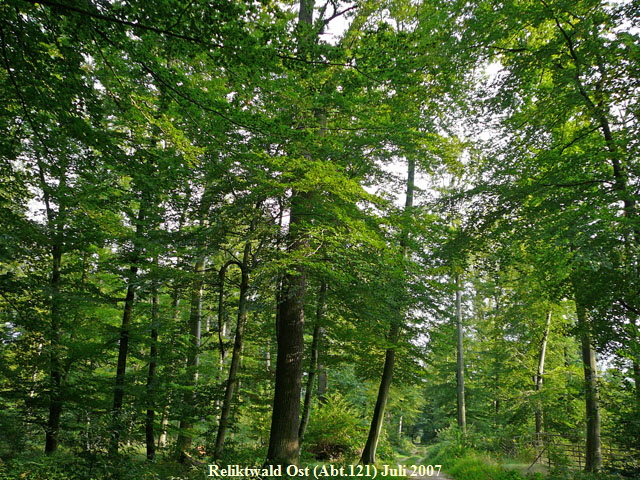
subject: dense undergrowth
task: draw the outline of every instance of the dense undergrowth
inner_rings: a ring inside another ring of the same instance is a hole
[[[188,480],[203,479],[205,468],[179,464],[171,461],[160,461],[153,463],[147,462],[138,457],[121,457],[116,460],[111,460],[98,456],[92,457],[74,455],[60,452],[54,455],[34,454],[21,456],[0,463],[0,480],[147,480]]]
[[[446,475],[454,480],[624,480],[636,477],[623,476],[622,474],[604,471],[593,474],[571,469],[566,466],[555,468],[544,474],[537,472],[530,473],[522,470],[509,468],[513,459],[506,459],[502,458],[494,452],[488,452],[481,447],[485,441],[481,438],[476,438],[472,435],[463,438],[457,429],[453,428],[440,432],[438,443],[427,448],[422,462],[426,464],[440,464]],[[518,459],[530,464],[531,459]]]
[[[438,442],[426,448],[418,448],[405,437],[403,445],[397,438],[392,442],[385,438],[379,456],[380,468],[381,464],[398,465],[442,465],[442,475],[452,480],[628,480],[633,477],[607,472],[591,474],[569,469],[566,465],[547,472],[527,472],[526,466],[532,462],[529,458],[501,458],[491,442],[479,435],[472,432],[464,436],[455,428],[450,427],[439,432]],[[210,459],[205,455],[189,464],[180,464],[170,455],[161,456],[154,462],[147,462],[142,451],[131,451],[116,460],[110,459],[104,454],[62,452],[52,455],[26,451],[0,459],[0,480],[190,480],[212,478],[207,476]],[[332,465],[336,467],[345,466],[345,471],[349,471],[348,466],[357,463],[362,438],[349,432],[358,432],[356,415],[346,415],[351,412],[340,401],[332,401],[318,414],[320,421],[310,426],[307,447],[300,459],[303,466]],[[265,453],[264,448],[241,446],[232,444],[217,463],[221,465],[260,466],[264,460]],[[400,480],[405,477],[377,476],[383,480]],[[359,475],[351,480],[363,480],[369,477]],[[395,455],[393,450],[399,450],[405,454]],[[324,480],[332,478],[350,478],[325,476]]]

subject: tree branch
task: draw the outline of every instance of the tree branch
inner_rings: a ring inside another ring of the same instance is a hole
[[[224,48],[223,45],[210,42],[206,42],[199,38],[189,36],[181,34],[165,29],[143,24],[136,22],[106,15],[90,11],[73,6],[60,3],[50,0],[23,0],[29,3],[36,5],[46,5],[52,7],[58,8],[65,11],[72,12],[85,16],[109,22],[127,26],[140,30],[148,31],[200,44],[204,44],[218,48]]]

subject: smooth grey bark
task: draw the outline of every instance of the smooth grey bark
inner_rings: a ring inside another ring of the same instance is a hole
[[[146,455],[148,460],[153,461],[156,454],[155,435],[156,395],[158,348],[159,324],[159,297],[157,281],[154,281],[152,288],[152,297],[151,326],[150,339],[151,341],[146,389],[148,406],[145,419],[145,431]]]
[[[636,411],[640,411],[640,363],[636,355],[633,359],[632,366],[633,373],[634,383],[635,384],[634,389],[636,400]]]
[[[227,336],[227,325],[226,312],[224,303],[225,293],[225,278],[227,269],[230,264],[228,263],[222,266],[218,274],[219,289],[218,296],[218,336],[220,355],[219,369],[222,370],[226,359],[225,337]]]
[[[249,280],[249,266],[251,250],[251,245],[247,241],[244,250],[242,263],[232,262],[239,266],[241,270],[241,280],[240,284],[236,328],[230,368],[223,401],[214,451],[213,459],[218,459],[221,457],[228,428],[230,414],[232,404],[236,390],[239,389],[238,372],[242,354],[244,329],[247,321]]]
[[[194,269],[195,277],[192,287],[190,313],[189,319],[190,345],[186,363],[187,373],[191,378],[190,386],[192,387],[191,391],[186,391],[183,398],[183,407],[194,406],[196,395],[195,389],[197,388],[199,376],[199,362],[201,335],[202,311],[202,302],[204,282],[203,275],[205,270],[206,260],[206,256],[201,256],[196,261]],[[186,451],[191,448],[192,442],[193,415],[191,412],[183,411],[179,426],[179,433],[177,441],[176,448],[179,460],[183,462],[187,460]]]
[[[550,331],[552,315],[550,310],[547,312],[545,326],[539,352],[537,370],[535,378],[535,390],[538,394],[542,391],[547,345]],[[543,430],[543,407],[542,402],[539,398],[536,402],[535,415],[536,441],[540,441],[541,434]]]
[[[166,447],[168,439],[168,434],[169,416],[173,399],[171,392],[165,402],[164,409],[163,407],[160,423],[160,434],[158,438],[157,449]],[[174,285],[171,300],[172,324],[176,326],[180,313],[180,289],[178,285]]]
[[[456,285],[455,301],[456,315],[457,359],[456,377],[457,385],[457,422],[458,426],[462,431],[466,435],[466,415],[465,392],[464,363],[464,356],[463,341],[464,337],[462,311],[462,292],[460,279],[457,274],[455,279]]]

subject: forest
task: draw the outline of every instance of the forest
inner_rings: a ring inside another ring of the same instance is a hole
[[[320,477],[467,480],[607,480],[640,478],[640,6],[639,0],[1,0],[0,17],[0,479],[56,480]]]

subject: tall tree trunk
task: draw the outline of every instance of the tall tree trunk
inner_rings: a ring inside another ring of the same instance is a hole
[[[546,351],[551,323],[551,312],[550,309],[547,313],[545,326],[539,352],[537,370],[535,378],[535,392],[539,395],[542,389],[545,364]],[[536,437],[536,441],[540,442],[543,429],[543,407],[541,399],[539,397],[536,401],[535,419]]]
[[[276,330],[278,350],[277,355],[272,419],[266,463],[276,465],[297,465],[299,461],[299,444],[300,400],[304,343],[304,310],[307,282],[305,268],[299,263],[283,276],[278,305]],[[303,222],[308,214],[308,204],[312,196],[311,192],[301,192],[293,190],[291,197],[290,218],[287,244],[291,253],[305,249],[307,242],[304,231]],[[306,57],[316,36],[313,30],[313,22],[314,0],[299,0],[298,45],[301,58]]]
[[[226,312],[224,303],[225,293],[225,279],[227,268],[231,264],[227,263],[221,267],[218,275],[219,281],[218,308],[218,335],[220,355],[220,361],[219,368],[222,372],[227,355],[225,345],[225,341],[227,334],[227,325]]]
[[[118,455],[119,441],[123,425],[122,424],[121,414],[125,390],[125,379],[127,359],[129,344],[129,335],[132,316],[132,312],[135,298],[135,289],[133,282],[137,274],[138,268],[134,263],[129,268],[130,274],[127,289],[120,332],[119,345],[113,403],[112,412],[113,427],[111,444],[109,451],[110,456]]]
[[[635,405],[636,418],[640,419],[640,333],[639,316],[634,312],[632,315],[632,320],[630,325],[631,329],[630,344],[631,342],[632,370],[632,377],[634,381]]]
[[[60,423],[63,405],[62,392],[63,367],[60,357],[60,340],[61,330],[60,293],[61,273],[62,251],[61,242],[55,240],[52,250],[52,274],[50,283],[51,293],[51,305],[50,309],[51,321],[50,344],[50,381],[49,414],[46,428],[45,441],[45,453],[52,453],[58,450]]]
[[[60,346],[62,330],[62,301],[60,297],[61,279],[61,272],[64,238],[64,223],[66,208],[64,203],[59,204],[58,212],[56,214],[51,205],[51,192],[45,178],[43,165],[38,160],[38,173],[44,198],[48,229],[52,236],[51,257],[50,301],[50,382],[49,409],[47,423],[45,430],[45,453],[49,454],[57,451],[59,443],[59,435],[61,418],[63,406],[63,391],[64,369],[60,351]],[[60,172],[59,181],[59,189],[66,189],[66,168],[63,167]]]
[[[199,376],[199,360],[201,336],[202,302],[204,281],[203,277],[206,261],[206,257],[202,256],[197,259],[194,269],[195,277],[192,287],[189,322],[190,342],[190,346],[186,364],[187,369],[187,373],[191,378],[191,389],[186,391],[183,398],[183,409],[179,427],[179,433],[176,447],[179,459],[183,463],[186,459],[186,451],[190,449],[192,444],[193,410],[195,408],[196,392]]]
[[[169,422],[169,416],[173,399],[172,391],[170,392],[164,403],[160,423],[160,434],[158,438],[157,447],[158,449],[166,447],[167,443],[167,434]],[[171,303],[172,321],[172,325],[177,325],[180,314],[180,288],[178,285],[174,285]],[[168,376],[172,378],[172,375]]]
[[[386,350],[383,372],[368,436],[360,461],[363,465],[375,463],[376,453],[380,435],[382,429],[385,411],[393,375],[393,370],[395,362],[395,349],[391,347]],[[396,343],[399,333],[399,325],[394,321],[390,329],[388,339],[391,344]]]
[[[386,348],[384,366],[373,415],[367,440],[360,460],[362,464],[371,464],[375,463],[376,452],[383,423],[386,406],[393,375],[393,370],[395,362],[395,346],[399,336],[401,325],[401,317],[391,321],[388,340],[392,347]],[[403,226],[401,245],[403,248],[403,256],[405,260],[408,255],[408,220],[413,206],[415,167],[415,160],[411,158],[408,161],[408,169],[407,186],[405,206],[405,226]],[[404,313],[398,311],[398,318]]]
[[[239,385],[238,378],[238,371],[240,366],[243,344],[243,333],[247,318],[247,299],[249,287],[249,267],[251,248],[251,244],[247,242],[244,249],[243,259],[242,264],[239,265],[241,269],[241,277],[238,306],[236,329],[231,362],[221,413],[214,451],[214,459],[219,459],[222,454],[230,416],[231,408],[236,389]]]
[[[327,374],[325,366],[323,360],[323,356],[322,352],[319,352],[318,362],[317,366],[318,378],[317,394],[318,398],[321,403],[326,403],[327,381]],[[319,331],[319,341],[321,344],[324,337],[325,330],[322,326]]]
[[[278,349],[277,353],[273,409],[267,463],[277,465],[297,465],[299,460],[299,441],[298,437],[303,350],[304,346],[304,310],[306,287],[306,274],[302,266],[297,266],[294,273],[286,273],[283,279],[281,301],[278,307],[277,341]],[[292,240],[291,250],[295,251],[303,248],[304,240],[298,230],[304,214],[300,204],[301,198],[297,198],[291,208],[290,236]],[[303,195],[296,193],[298,197]]]
[[[589,314],[583,304],[576,297],[576,309],[580,339],[585,382],[585,407],[587,424],[586,439],[586,447],[585,470],[589,472],[595,472],[599,471],[602,465],[602,460],[600,430],[600,411],[598,385],[598,378],[596,358],[596,353],[591,341]]]
[[[135,300],[135,281],[137,276],[139,256],[138,246],[134,244],[134,251],[129,270],[129,276],[127,280],[127,291],[125,299],[119,341],[119,345],[112,411],[112,436],[108,455],[112,457],[118,455],[119,441],[123,427],[121,415],[125,391],[125,378],[128,352],[129,350],[129,336],[131,324],[133,307]],[[143,224],[145,217],[145,209],[141,206],[138,215],[134,243],[137,243],[138,238],[142,235]]]
[[[462,299],[462,292],[460,279],[457,274],[455,279],[456,285],[455,303],[456,309],[456,323],[457,345],[457,367],[456,371],[457,387],[457,422],[458,426],[462,431],[466,435],[466,416],[465,393],[464,368],[463,336]]]
[[[145,425],[146,452],[148,460],[154,460],[156,452],[154,427],[156,410],[156,384],[157,380],[156,375],[157,368],[158,350],[159,314],[159,296],[157,283],[155,280],[152,289],[151,333],[150,334],[151,340],[149,365],[146,388],[148,407],[146,414]]]
[[[640,410],[640,362],[634,357],[632,366],[633,370],[633,377],[635,385],[634,389],[636,400],[636,411]]]
[[[313,334],[311,349],[310,367],[309,370],[301,420],[298,434],[299,440],[299,444],[302,445],[306,431],[310,416],[311,401],[313,396],[313,391],[318,365],[320,342],[322,334],[322,327],[326,313],[326,305],[327,285],[326,281],[322,281],[319,290],[315,324]]]

